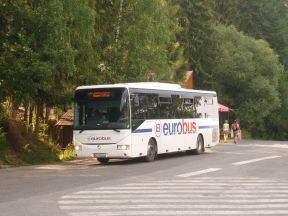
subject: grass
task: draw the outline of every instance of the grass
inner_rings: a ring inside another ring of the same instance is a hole
[[[68,145],[64,151],[60,151],[62,152],[58,154],[58,156],[59,160],[64,161],[71,160],[75,158],[75,151],[73,145]]]
[[[55,162],[59,162],[60,160],[57,154],[58,153],[53,152],[51,148],[47,146],[39,145],[31,147],[32,146],[28,143],[26,144],[22,147],[21,151],[16,151],[13,149],[11,144],[7,141],[5,133],[1,130],[0,131],[0,169],[2,166],[2,168],[27,165],[40,164],[50,163]]]
[[[16,153],[12,150],[10,144],[7,142],[6,137],[4,132],[0,129],[0,169],[1,167],[18,166],[23,164],[23,162],[18,158]]]
[[[37,146],[36,149],[34,145],[33,149],[30,144],[24,144],[22,152],[17,152],[13,150],[13,149],[7,140],[5,134],[0,129],[0,169],[3,168],[22,166],[28,165],[43,164],[58,162],[64,161],[71,160],[75,158],[75,151],[72,145],[68,145],[68,147],[63,151],[53,151],[51,147],[43,146]]]

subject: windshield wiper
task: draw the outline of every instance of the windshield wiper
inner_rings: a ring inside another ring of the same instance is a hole
[[[111,129],[119,133],[122,132],[118,129]]]
[[[82,129],[78,132],[81,133],[85,130],[83,129]]]

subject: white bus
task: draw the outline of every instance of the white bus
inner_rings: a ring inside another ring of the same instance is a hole
[[[90,156],[97,158],[100,163],[106,163],[111,159],[143,157],[147,161],[152,161],[160,154],[182,151],[187,151],[195,154],[199,154],[204,151],[206,147],[210,147],[216,145],[219,140],[219,128],[218,105],[216,92],[185,89],[176,84],[148,82],[146,83],[132,83],[105,85],[85,86],[81,86],[76,89],[74,100],[75,104],[74,115],[74,129],[73,140],[77,156],[82,157]]]

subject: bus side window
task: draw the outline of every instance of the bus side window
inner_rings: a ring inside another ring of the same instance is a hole
[[[192,98],[183,98],[182,105],[183,118],[194,118],[195,116],[195,112],[194,99]]]
[[[170,118],[178,119],[182,118],[182,115],[181,100],[179,95],[172,95],[172,103],[170,107]]]
[[[145,100],[146,104],[145,105],[147,113],[147,119],[157,119],[159,118],[158,107],[158,95],[154,94],[147,94],[146,97],[146,102]]]
[[[158,107],[160,115],[160,119],[168,119],[170,115],[171,98],[172,97],[162,97],[160,96],[158,100],[159,107],[158,105]]]
[[[195,115],[196,118],[204,118],[205,116],[204,117],[201,111],[202,103],[202,97],[198,96],[197,95],[194,99],[194,103]],[[204,107],[204,102],[203,105]]]

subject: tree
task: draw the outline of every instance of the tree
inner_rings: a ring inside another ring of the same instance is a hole
[[[28,105],[37,107],[36,126],[36,133],[37,133],[39,122],[39,118],[43,116],[43,104],[54,105],[59,105],[63,104],[70,99],[75,88],[75,77],[79,71],[84,74],[89,74],[93,68],[95,55],[92,55],[91,42],[94,31],[94,12],[86,5],[85,0],[71,0],[67,1],[57,0],[36,0],[22,1],[18,0],[14,1],[3,0],[3,2],[0,6],[0,20],[5,25],[1,29],[0,39],[2,43],[0,49],[1,54],[0,61],[1,79],[0,92],[2,100],[9,97],[12,102],[14,111],[22,103],[27,109]]]
[[[243,31],[250,36],[260,39],[266,40],[277,53],[281,62],[284,66],[284,72],[281,76],[280,83],[278,90],[281,102],[280,103],[281,107],[267,117],[264,126],[268,132],[269,138],[282,139],[287,139],[288,135],[285,131],[288,127],[288,126],[285,120],[287,116],[287,107],[288,89],[286,84],[288,80],[288,35],[288,0],[256,0],[252,1],[246,0],[241,1],[237,0],[220,0],[214,2],[214,9],[216,12],[214,17],[218,17],[221,23],[235,25],[238,30]]]
[[[1,50],[0,66],[1,72],[1,82],[0,91],[3,97],[3,99],[7,97],[11,97],[14,104],[26,103],[43,92],[49,89],[52,72],[52,65],[48,62],[44,60],[46,56],[44,53],[39,53],[39,49],[44,49],[45,38],[42,34],[48,31],[43,28],[45,24],[39,15],[40,11],[33,10],[29,4],[21,1],[16,1],[12,3],[9,0],[0,5],[1,15],[1,19],[6,25],[1,32],[1,39],[2,43]]]
[[[100,52],[101,60],[100,70],[101,74],[99,74],[102,78],[102,82],[136,81],[155,80],[168,80],[170,75],[169,60],[169,54],[168,50],[175,41],[175,32],[178,24],[174,22],[169,14],[169,9],[165,1],[161,1],[153,0],[149,1],[131,0],[118,1],[117,3],[103,0],[96,3],[97,19],[96,27],[100,25],[99,21],[106,24],[99,26],[101,35],[97,34],[98,48],[101,48]]]
[[[269,42],[272,48],[276,50],[280,57],[280,60],[287,70],[288,66],[288,20],[288,1],[286,0],[241,0],[219,0],[214,2],[214,10],[218,13],[218,17],[221,17],[219,21],[223,24],[233,24],[238,30],[243,31],[247,34],[257,39],[264,39]]]
[[[181,30],[177,35],[177,39],[180,43],[180,44],[184,49],[184,54],[186,61],[188,70],[194,70],[194,80],[196,88],[203,88],[205,84],[206,77],[210,75],[203,69],[203,61],[206,57],[205,58],[207,47],[206,46],[212,32],[211,23],[211,15],[209,11],[209,1],[205,0],[196,0],[192,1],[186,0],[171,0],[170,3],[176,7],[180,7],[177,13],[177,16]],[[176,75],[182,77],[185,70],[181,72]]]
[[[252,132],[254,136],[261,136],[266,132],[265,123],[266,118],[274,111],[280,107],[280,102],[278,90],[279,79],[283,73],[283,67],[279,62],[278,57],[275,53],[264,40],[256,40],[239,32],[232,26],[228,27],[222,26],[216,26],[211,38],[210,51],[207,55],[205,67],[206,71],[211,74],[211,82],[214,82],[214,87],[217,91],[219,97],[233,108],[237,110],[237,117],[241,118],[241,123],[248,131]]]

